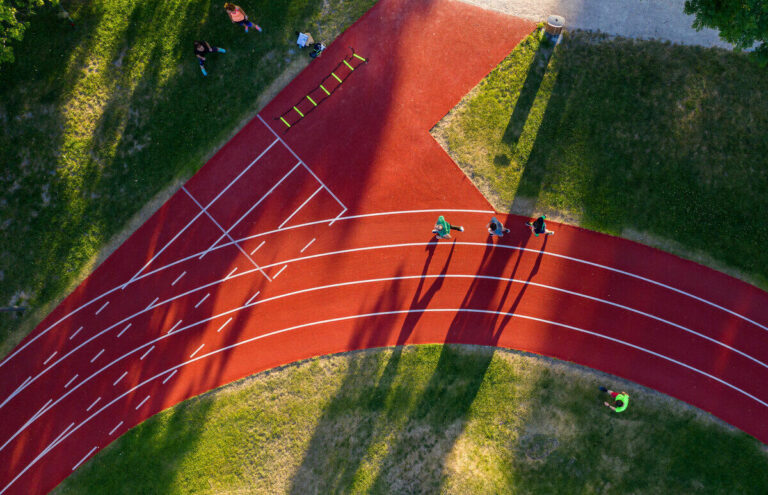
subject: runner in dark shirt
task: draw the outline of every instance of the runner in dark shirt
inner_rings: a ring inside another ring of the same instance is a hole
[[[545,220],[546,216],[542,215],[533,222],[526,222],[526,226],[530,228],[535,235],[537,236],[541,234],[549,235],[553,235],[555,231],[547,230],[546,227]]]
[[[205,41],[194,41],[194,51],[199,63],[201,71],[204,76],[207,76],[207,72],[204,65],[206,59],[204,54],[211,53],[226,53],[225,49],[217,47],[211,45]]]

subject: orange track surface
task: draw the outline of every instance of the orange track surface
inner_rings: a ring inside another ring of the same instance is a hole
[[[571,360],[639,382],[703,408],[760,439],[768,442],[768,296],[759,289],[698,265],[631,242],[567,226],[553,225],[555,237],[531,238],[519,217],[499,215],[513,231],[502,239],[489,239],[484,227],[493,212],[486,201],[430,136],[427,131],[535,27],[530,23],[448,0],[428,1],[382,0],[305,70],[40,325],[0,365],[0,465],[0,493],[46,493],[95,453],[142,420],[187,398],[255,372],[311,356],[356,349],[410,343],[459,342],[516,348]],[[318,84],[352,47],[370,62],[357,68],[331,97],[287,132],[278,117]],[[467,229],[449,241],[433,242],[430,231],[438,213]]]

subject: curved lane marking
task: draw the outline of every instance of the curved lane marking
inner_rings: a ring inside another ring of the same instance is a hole
[[[145,273],[113,288],[93,298],[65,315],[15,350],[0,362],[0,368],[21,351],[63,321],[101,299],[119,290],[123,290],[128,284],[152,275],[166,269],[199,256],[207,251],[204,250]],[[407,210],[356,215],[338,218],[338,220],[350,220],[371,217],[404,214],[416,214],[441,212],[494,214],[495,212],[487,210],[443,209],[428,209],[424,210]],[[279,229],[267,231],[242,238],[216,246],[211,251],[222,249],[247,240],[291,230],[323,224],[333,220],[329,219],[315,221]],[[177,279],[172,285],[179,280]]]
[[[49,445],[5,486],[0,492],[1,495],[20,477],[50,451],[99,414],[124,397],[132,393],[141,387],[171,372],[179,369],[187,365],[242,345],[276,335],[308,327],[372,317],[416,313],[472,313],[514,317],[534,321],[575,331],[617,343],[662,359],[690,370],[724,385],[768,408],[767,403],[739,388],[713,375],[681,362],[637,345],[592,331],[569,325],[526,315],[491,310],[464,308],[450,308],[432,309],[426,308],[368,313],[335,318],[306,323],[267,333],[226,346],[181,363],[151,377],[125,392],[100,408],[75,427]]]
[[[637,274],[581,259],[545,251],[544,254],[576,262],[585,264],[617,273],[665,288],[708,305],[732,315],[758,327],[763,330],[768,331],[768,327],[750,318],[730,309],[688,292]],[[25,348],[34,342],[64,320],[100,299],[127,286],[123,284],[108,291],[85,303],[61,318],[43,331],[29,340],[0,362],[0,368]],[[428,209],[424,210],[408,210],[355,215],[337,218],[341,221],[380,216],[385,216],[405,214],[417,214],[441,212],[494,214],[497,212],[484,210],[442,209]],[[330,220],[326,219],[269,231],[237,239],[231,242],[218,245],[214,250],[221,249],[252,239],[280,232],[326,223]],[[138,277],[134,281],[150,276],[175,265],[195,258],[206,251],[202,251],[145,273]],[[501,244],[495,244],[496,247],[538,253],[542,251],[533,249]],[[455,242],[461,244],[487,245],[487,243]]]
[[[553,286],[519,279],[481,275],[447,274],[423,275],[390,277],[360,280],[313,287],[278,295],[252,303],[248,302],[244,305],[192,323],[177,330],[173,336],[197,326],[251,307],[280,299],[310,292],[360,284],[386,282],[401,280],[419,279],[454,278],[480,279],[507,282],[519,283],[523,285],[530,285],[587,299],[615,307],[644,316],[679,329],[712,342],[733,352],[743,356],[768,369],[768,365],[750,355],[719,341],[683,326],[657,316],[620,304],[584,294]],[[154,348],[156,343],[170,336],[166,334],[153,340],[147,342],[122,355],[84,379],[76,386],[58,398],[45,412],[51,409],[68,396],[113,365],[146,348],[152,346],[141,356],[140,361]],[[40,414],[27,422],[18,430],[0,447],[0,452],[17,436],[43,414]],[[217,331],[218,332],[232,320],[231,316]]]

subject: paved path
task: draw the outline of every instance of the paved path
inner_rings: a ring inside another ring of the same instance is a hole
[[[720,41],[717,30],[705,29],[699,32],[692,28],[694,17],[685,15],[683,11],[685,0],[462,0],[468,3],[538,22],[544,20],[549,14],[557,14],[566,17],[566,27],[597,31],[632,38],[668,40],[677,43],[690,45],[713,46],[732,48],[730,44]]]

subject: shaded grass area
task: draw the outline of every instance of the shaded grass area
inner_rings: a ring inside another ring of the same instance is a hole
[[[768,488],[768,454],[761,443],[682,403],[639,386],[579,366],[516,352],[483,347],[430,345],[371,350],[317,358],[256,375],[185,402],[150,419],[126,433],[67,479],[54,493],[214,493],[243,491],[250,493],[436,493],[765,493]],[[630,409],[619,415],[604,408],[597,386],[602,384],[631,393]]]
[[[0,306],[29,306],[32,311],[25,321],[0,312],[0,355],[5,355],[47,312],[46,304],[58,300],[92,269],[98,253],[144,204],[173,181],[190,177],[213,151],[234,133],[243,119],[254,114],[258,96],[296,59],[310,59],[295,49],[294,30],[311,30],[317,39],[329,42],[374,4],[376,0],[256,0],[241,5],[264,30],[261,34],[231,24],[220,3],[203,0],[182,1],[128,0],[78,0],[64,3],[76,23],[75,28],[56,16],[58,9],[50,7],[34,17],[23,42],[17,47],[17,63],[3,66],[0,76],[0,263]],[[210,54],[207,64],[210,77],[202,78],[192,51],[192,41],[202,38],[229,51],[225,54]]]
[[[544,213],[599,231],[634,238],[714,266],[735,268],[753,282],[768,288],[768,224],[763,217],[768,210],[768,77],[744,55],[716,49],[672,45],[660,42],[610,39],[602,35],[580,32],[568,33],[558,48],[540,44],[538,32],[526,39],[432,131],[434,135],[499,210],[521,214]]]

